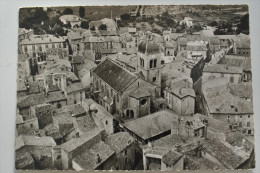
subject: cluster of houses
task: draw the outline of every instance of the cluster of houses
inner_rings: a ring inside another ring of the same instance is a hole
[[[18,75],[16,125],[16,169],[54,169],[61,170],[65,169],[84,170],[187,170],[210,169],[241,169],[254,167],[254,114],[253,109],[250,46],[249,37],[245,35],[218,36],[208,32],[203,31],[195,35],[165,31],[160,35],[150,32],[137,31],[136,28],[118,28],[113,20],[105,18],[99,21],[94,21],[89,25],[96,27],[95,31],[74,27],[69,30],[67,36],[60,37],[52,35],[34,35],[30,30],[20,29],[19,38]],[[62,22],[70,21],[76,24],[80,17],[61,17]],[[101,24],[107,25],[108,30],[98,30]]]

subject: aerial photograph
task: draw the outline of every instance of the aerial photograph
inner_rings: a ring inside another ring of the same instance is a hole
[[[15,169],[20,170],[72,170],[76,171],[87,170],[191,170],[200,170],[255,169],[254,119],[249,19],[249,10],[247,5],[129,5],[127,6],[78,6],[34,7],[20,8],[19,13],[17,79],[16,128],[15,139]]]

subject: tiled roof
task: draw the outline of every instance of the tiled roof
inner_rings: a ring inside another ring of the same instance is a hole
[[[73,138],[70,140],[60,145],[61,149],[62,149],[69,153],[70,152],[76,149],[84,144],[93,138],[97,136],[99,132],[96,132],[98,133],[88,135],[84,134],[86,135],[82,135],[77,138]]]
[[[170,151],[170,152],[163,156],[162,159],[163,162],[170,166],[175,164],[183,155],[181,153],[174,151]]]
[[[108,58],[107,59],[100,63],[93,71],[93,73],[103,80],[105,82],[110,86],[117,91],[120,91],[124,89],[138,78],[137,76],[126,70],[122,67],[117,64]]]
[[[67,92],[70,93],[77,91],[81,91],[85,89],[82,85],[82,83],[78,82],[77,83],[73,83],[68,86],[67,88]]]
[[[66,100],[66,99],[65,95],[62,92],[59,91],[55,92],[51,92],[46,96],[43,94],[35,94],[26,96],[18,100],[17,107],[19,108],[32,106],[40,104],[53,102],[61,100]]]
[[[216,139],[211,140],[203,144],[202,145],[203,149],[212,156],[214,157],[220,162],[228,168],[231,169],[235,169],[237,168],[249,158],[244,152],[232,146],[228,143],[227,142],[223,142],[216,138]]]
[[[210,112],[210,113],[221,114],[252,114],[253,112],[253,106],[252,102],[246,101],[245,99],[241,99],[240,97],[232,95],[228,89],[226,85],[226,87],[220,86],[221,87],[210,88],[212,89],[207,89],[203,90],[204,97],[205,99]]]
[[[97,143],[96,143],[89,148],[78,156],[73,159],[73,161],[77,163],[79,166],[85,170],[93,170],[103,163],[112,156],[115,152],[107,145],[103,142],[101,141]],[[98,161],[98,156],[100,157],[100,161]]]
[[[52,137],[48,137],[46,136],[42,137],[28,136],[19,136],[16,140],[16,149],[18,149],[23,146],[42,146],[51,147],[56,145],[56,144]]]
[[[230,66],[222,64],[216,64],[212,65],[208,65],[204,67],[203,72],[219,73],[223,73],[238,74],[242,74],[242,68],[233,66]]]
[[[62,108],[58,109],[55,110],[56,113],[69,112],[71,113],[71,116],[75,116],[86,113],[86,112],[82,105],[80,104],[75,104],[71,105],[63,106]]]
[[[153,137],[170,130],[172,121],[177,121],[178,115],[177,116],[174,112],[167,110],[162,110],[158,112],[156,112],[154,113],[135,120],[130,121],[123,124],[124,127],[131,131],[145,140]]]
[[[229,84],[228,86],[230,90],[231,94],[237,96],[241,98],[252,98],[252,82],[242,82],[244,83],[233,84]]]
[[[20,45],[29,44],[40,44],[49,43],[64,42],[66,41],[66,37],[56,37],[52,35],[47,36],[49,37],[36,37],[23,40],[20,43]]]
[[[78,32],[72,31],[67,34],[68,38],[69,39],[74,40],[79,39],[83,39],[83,36]]]
[[[110,135],[105,139],[105,143],[109,145],[116,153],[119,153],[125,149],[129,146],[134,142],[134,140],[132,136],[126,132],[121,132],[117,133]]]
[[[98,131],[98,129],[97,125],[96,125],[94,120],[92,116],[91,115],[87,115],[85,116],[79,117],[75,119],[75,125],[76,127],[74,128],[78,128],[81,132],[85,133],[92,132],[95,130]]]

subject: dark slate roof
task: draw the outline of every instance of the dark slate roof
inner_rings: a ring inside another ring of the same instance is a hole
[[[170,152],[163,156],[162,159],[163,162],[170,166],[170,165],[174,165],[183,155],[181,153],[174,151],[170,151]]]
[[[150,40],[148,41],[144,41],[140,43],[138,47],[138,51],[142,53],[153,54],[159,53],[160,52],[160,48],[159,45],[154,41]]]
[[[117,64],[108,58],[107,59],[100,63],[93,71],[94,75],[95,74],[110,86],[117,91],[119,91],[123,90],[129,85],[137,79],[138,77],[132,73],[126,70],[122,67]]]
[[[109,135],[105,141],[105,143],[109,145],[116,153],[119,153],[125,149],[129,146],[134,142],[134,140],[132,136],[126,132],[120,132],[118,133],[114,133],[116,134]]]

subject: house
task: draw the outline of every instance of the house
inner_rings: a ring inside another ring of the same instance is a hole
[[[234,66],[230,66],[223,64],[215,64],[213,65],[206,65],[203,70],[202,78],[202,82],[206,82],[205,81],[220,77],[224,77],[228,79],[230,83],[236,83],[236,84],[241,82],[242,74],[243,73],[241,68],[239,67]]]
[[[52,35],[41,36],[43,35],[37,36],[38,35],[31,37],[30,37],[27,39],[22,40],[19,44],[19,49],[21,54],[29,54],[29,56],[36,60],[37,63],[44,61],[46,61],[47,51],[46,49],[51,48],[68,48],[68,46],[66,40],[67,39],[65,36],[61,37],[57,37]]]
[[[191,27],[193,24],[193,19],[190,17],[184,17],[184,18],[183,22],[189,27]]]
[[[252,80],[251,63],[251,57],[244,56],[230,55],[226,55],[217,63],[220,64],[225,64],[231,66],[241,67],[243,70],[243,76],[242,78],[243,82],[250,82]]]
[[[34,94],[19,98],[18,100],[17,107],[19,110],[21,115],[30,114],[30,107],[37,105],[44,104],[50,104],[52,108],[59,108],[63,106],[67,105],[67,99],[64,94],[60,91],[56,91],[58,92],[51,92],[47,94],[41,94],[43,93],[38,94]]]
[[[227,84],[226,86],[225,86],[220,86],[213,88],[206,89],[201,92],[203,92],[204,114],[211,117],[221,121],[229,123],[229,126],[230,130],[237,130],[241,133],[250,135],[254,134],[254,130],[253,129],[254,125],[253,116],[253,106],[251,101],[248,101],[239,97],[239,96],[234,95],[235,91],[231,92]]]
[[[69,60],[69,52],[68,48],[47,48],[46,51],[47,61],[53,59],[53,57],[59,57],[57,58],[61,59]]]
[[[75,158],[81,154],[85,151],[91,148],[93,145],[98,143],[99,140],[100,142],[101,136],[99,132],[97,132],[97,133],[89,135],[86,135],[76,136],[76,138],[72,138],[72,139],[60,145],[60,152],[57,153],[57,154],[61,153],[60,154],[62,162],[62,169],[70,169],[74,167],[72,161]],[[101,149],[97,151],[104,151]],[[90,157],[92,161],[94,159]],[[60,155],[57,155],[57,156],[58,157]]]
[[[79,25],[78,26],[80,25],[82,21],[88,21],[84,19],[79,17],[80,16],[69,14],[68,15],[64,15],[60,16],[59,20],[65,25],[68,24],[70,24],[72,29],[73,28],[74,28],[75,25]]]
[[[116,161],[114,166],[115,170],[133,170],[138,163],[136,157],[137,154],[135,142],[133,137],[126,132],[120,132],[108,136],[105,140],[104,142],[111,147],[111,149],[115,151],[115,159]]]
[[[215,164],[219,166],[216,167],[223,167],[227,169],[243,169],[245,163],[249,158],[249,156],[243,151],[233,146],[226,142],[220,141],[218,138],[211,140],[202,144],[201,149],[201,157],[206,159],[207,160],[214,161]]]
[[[19,135],[20,135],[27,130],[23,130],[25,129],[38,130],[39,128],[38,120],[35,115],[25,115],[23,116],[19,114],[17,114],[16,117],[16,128]]]
[[[107,135],[109,135],[113,134],[115,130],[114,131],[115,125],[114,118],[110,113],[105,110],[105,108],[95,102],[94,100],[90,99],[85,99],[82,103],[82,105],[86,111],[87,111],[90,116],[92,116],[96,124],[99,128],[100,129],[104,129]]]
[[[186,87],[180,88],[170,87],[166,87],[164,91],[164,95],[166,99],[167,105],[169,108],[178,114],[183,116],[186,115],[190,115],[194,113],[195,107],[195,91],[191,88],[184,88]]]
[[[18,39],[19,37],[18,41],[20,42],[25,39],[27,39],[33,34],[33,30],[31,29],[27,30],[29,29],[21,28],[19,28],[18,31]]]
[[[94,141],[97,143],[94,143],[88,148],[83,152],[72,160],[72,168],[77,171],[84,170],[111,170],[113,167],[114,166],[113,161],[114,160],[110,158],[113,158],[115,153],[109,146],[102,141]],[[86,142],[89,143],[90,141]]]
[[[184,153],[198,147],[198,141],[204,142],[204,139],[199,139],[194,140],[194,138],[184,136],[175,134],[171,134],[161,138],[149,143],[142,148],[143,150],[143,160],[144,170],[182,170],[185,168],[186,162],[185,160],[186,156]]]
[[[75,31],[70,31],[67,35],[69,43],[70,43],[70,47],[72,51],[72,56],[82,56],[82,53],[84,49],[83,37],[79,32]]]
[[[31,163],[34,162],[34,165],[37,165],[37,169],[50,169],[52,165],[51,153],[52,147],[56,145],[56,144],[52,137],[46,137],[24,136],[20,136],[16,138],[16,142],[15,146],[16,154],[16,164],[18,164],[20,159],[25,156],[27,155],[27,157],[30,160],[26,160],[30,163],[29,164],[24,166],[27,167],[34,167],[32,166],[28,166],[33,164]],[[32,162],[30,155],[31,157],[32,155],[33,161]]]
[[[209,52],[210,54],[210,47],[209,42],[203,41],[188,41],[187,44],[187,49],[186,47],[187,53],[187,58],[190,59],[194,58],[194,57],[196,58],[198,56],[202,56],[205,61],[206,59],[207,63],[210,59]]]
[[[120,27],[119,30],[120,35],[121,34],[128,33],[132,35],[136,34],[136,28],[134,27]]]
[[[123,124],[122,125],[125,131],[132,135],[136,140],[142,144],[146,144],[150,141],[152,141],[163,137],[170,134],[171,132],[171,125],[172,121],[177,121],[178,115],[173,112],[169,110],[163,110],[156,112],[146,116],[139,118],[135,120],[129,121]]]

